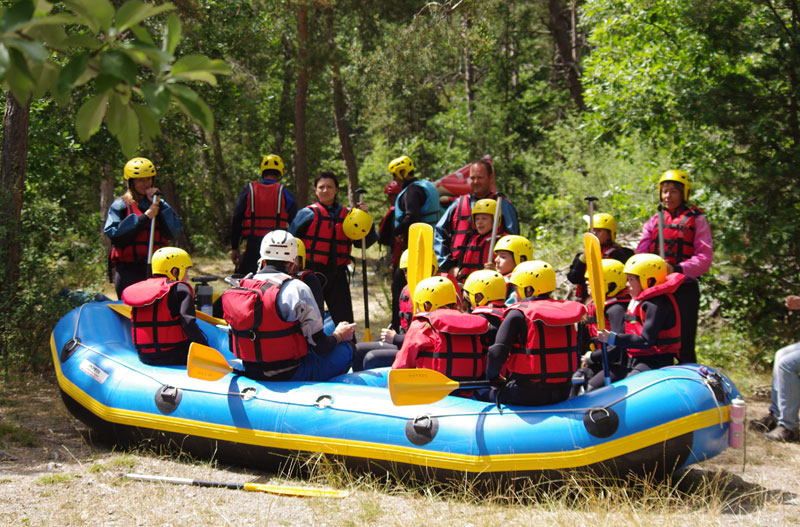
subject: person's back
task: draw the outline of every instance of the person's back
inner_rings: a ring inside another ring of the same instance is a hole
[[[123,301],[132,307],[131,316],[132,338],[140,359],[144,363],[154,365],[175,365],[186,364],[189,346],[193,341],[204,345],[208,342],[196,323],[193,290],[190,284],[184,281],[186,269],[192,265],[189,255],[183,250],[172,247],[164,247],[155,252],[152,259],[152,267],[153,277],[133,284],[124,289],[121,296]]]
[[[492,381],[500,380],[502,372],[506,372],[508,382],[499,390],[493,391],[493,398],[500,398],[501,402],[534,406],[551,404],[567,399],[571,389],[571,377],[578,368],[579,360],[575,326],[587,312],[581,303],[551,299],[550,295],[555,289],[555,271],[548,263],[534,260],[520,264],[512,273],[511,282],[517,287],[517,295],[524,299],[508,307],[494,345],[489,348],[487,378]]]

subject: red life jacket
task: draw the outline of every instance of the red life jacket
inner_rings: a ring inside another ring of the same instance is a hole
[[[134,214],[144,217],[139,220],[143,223],[143,227],[136,233],[134,240],[130,243],[121,247],[116,245],[112,246],[110,257],[113,264],[120,263],[147,262],[150,232],[150,224],[151,220],[144,215],[137,203],[123,198],[126,205],[127,215]],[[167,239],[156,225],[154,232],[153,250],[154,252],[168,243]]]
[[[580,361],[577,345],[575,324],[580,321],[586,311],[585,306],[577,302],[547,299],[526,300],[510,306],[507,311],[518,310],[524,313],[528,322],[527,337],[524,346],[519,343],[513,345],[506,366],[514,378],[528,380],[541,383],[558,383],[569,382],[572,375],[579,366]]]
[[[399,299],[400,333],[404,333],[407,331],[413,317],[413,304],[410,295],[408,285],[405,285],[401,292]]]
[[[167,297],[171,289],[179,283],[187,284],[193,296],[192,286],[185,282],[172,281],[163,276],[157,276],[128,286],[122,293],[122,300],[133,308],[131,312],[132,330],[132,338],[137,351],[144,354],[153,353],[161,353],[172,350],[182,344],[186,343],[190,340],[180,325],[180,317],[172,315],[168,306]]]
[[[451,221],[451,239],[450,244],[451,256],[454,261],[459,262],[463,251],[469,237],[472,231],[470,194],[466,194],[458,197],[456,203]]]
[[[308,344],[302,333],[300,322],[287,322],[282,319],[276,305],[276,298],[282,286],[292,278],[287,275],[277,275],[280,282],[277,286],[274,282],[251,279],[242,279],[237,287],[232,287],[222,294],[224,317],[231,327],[230,336],[230,347],[234,354],[243,361],[263,363],[267,369],[277,370],[299,365],[308,352]]]
[[[664,235],[665,260],[672,265],[678,264],[694,255],[694,249],[695,225],[697,216],[703,214],[703,210],[693,206],[673,217],[670,212],[665,210]],[[659,254],[658,239],[658,229],[653,229],[652,237],[647,251],[654,254]]]
[[[253,236],[262,237],[272,231],[278,229],[286,230],[289,223],[288,212],[283,203],[283,186],[279,183],[266,184],[254,180],[249,185],[249,195],[242,225],[242,237],[249,237]]]
[[[592,299],[587,306],[587,314],[586,325],[590,338],[597,338],[598,330],[596,312],[596,305]],[[623,303],[627,305],[631,301],[631,296],[629,292],[626,288],[613,297],[609,298],[605,300],[604,311],[606,311],[608,307],[613,305]],[[610,330],[610,324],[608,319],[604,312],[604,328]]]
[[[460,250],[461,256],[459,263],[459,272],[458,281],[463,282],[472,272],[483,269],[489,255],[489,249],[491,241],[491,231],[482,235],[475,233],[468,238],[466,246]],[[498,226],[497,239],[506,234],[501,225]]]
[[[486,351],[479,338],[488,330],[488,323],[484,318],[452,309],[444,308],[431,312],[417,314],[413,319],[428,322],[435,332],[433,349],[419,349],[416,361],[416,367],[436,370],[455,380],[476,380],[484,377],[486,368]]]
[[[314,212],[314,216],[305,234],[302,238],[306,248],[307,261],[322,265],[327,265],[332,252],[336,253],[336,266],[348,265],[351,259],[350,254],[353,242],[343,233],[343,222],[349,211],[348,207],[341,207],[339,214],[336,218],[331,217],[326,208],[318,202],[308,206]]]
[[[660,295],[666,295],[670,301],[675,312],[675,325],[669,328],[664,328],[658,333],[655,345],[645,349],[628,348],[628,355],[632,357],[660,354],[672,354],[679,356],[681,341],[681,325],[679,308],[674,298],[674,293],[686,278],[684,274],[676,273],[669,274],[665,283],[647,289],[630,303],[625,318],[625,333],[640,336],[643,328],[646,315],[646,311],[642,309],[642,302]]]

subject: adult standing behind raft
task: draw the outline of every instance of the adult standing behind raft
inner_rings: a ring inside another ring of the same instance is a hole
[[[153,199],[160,192],[154,185],[156,170],[152,162],[146,158],[138,157],[130,159],[125,165],[123,174],[128,186],[127,192],[113,202],[109,208],[104,228],[104,232],[112,242],[110,261],[114,268],[113,279],[117,297],[121,298],[122,291],[130,285],[147,279],[150,271],[148,261],[151,230],[151,221],[155,220],[152,250],[155,251],[166,245],[169,239],[177,237],[182,229],[182,220],[164,199]]]
[[[408,248],[408,229],[414,223],[421,222],[435,225],[441,213],[438,192],[434,184],[426,180],[417,180],[414,163],[406,154],[392,160],[388,165],[387,169],[396,183],[402,187],[395,201],[394,234],[396,242],[395,249],[401,253]],[[392,279],[392,313],[399,313],[399,300],[403,287],[407,284],[404,272],[398,266],[394,271]],[[392,326],[395,331],[399,331],[399,320],[393,317]]]
[[[351,221],[361,216],[366,220],[367,212],[367,204],[362,202],[352,209],[340,205],[337,201],[339,186],[337,177],[332,172],[320,172],[315,179],[314,188],[318,201],[299,211],[289,227],[291,233],[302,240],[306,249],[306,267],[315,272],[324,275],[323,294],[329,312],[334,323],[353,320],[352,300],[349,285],[348,266],[351,262],[352,239],[359,238],[355,231],[358,221]],[[378,238],[373,228],[366,235],[367,246],[372,245]]]
[[[433,248],[438,260],[440,271],[447,272],[457,266],[466,243],[472,232],[472,208],[476,201],[483,199],[497,199],[497,194],[491,190],[495,182],[495,175],[493,165],[488,159],[480,159],[472,163],[469,174],[470,194],[461,196],[450,205],[435,227],[434,234]],[[520,231],[516,209],[510,201],[503,198],[501,204],[501,212],[504,230],[508,234],[518,235]]]
[[[713,256],[713,246],[711,228],[702,210],[687,203],[691,186],[687,173],[681,170],[668,170],[659,178],[658,185],[660,199],[664,207],[664,258],[667,263],[667,273],[681,273],[687,277],[674,295],[680,311],[681,325],[681,348],[679,358],[680,363],[696,363],[695,344],[699,307],[699,292],[698,279],[711,268]],[[659,217],[658,213],[644,224],[641,239],[635,252],[659,254]]]
[[[261,241],[263,236],[276,229],[286,230],[297,213],[297,205],[294,197],[279,181],[284,173],[284,162],[280,156],[268,154],[261,161],[261,180],[248,183],[241,191],[236,201],[231,228],[231,261],[236,267],[236,274],[256,273]],[[239,248],[242,237],[247,241],[244,256],[240,254]]]

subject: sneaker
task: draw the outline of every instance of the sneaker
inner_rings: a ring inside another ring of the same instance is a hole
[[[748,428],[753,431],[758,432],[764,433],[772,431],[778,424],[778,420],[776,416],[770,412],[766,415],[761,418],[754,420],[750,420],[748,423]]]
[[[797,429],[793,430],[787,428],[782,425],[778,425],[774,430],[764,435],[765,438],[772,441],[787,442],[793,442],[797,441],[800,437],[800,433]]]

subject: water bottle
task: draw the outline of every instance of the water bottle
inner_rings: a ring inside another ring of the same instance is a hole
[[[729,432],[728,442],[730,447],[737,448],[742,448],[744,443],[744,428],[745,406],[745,401],[738,396],[731,401],[730,411]]]

